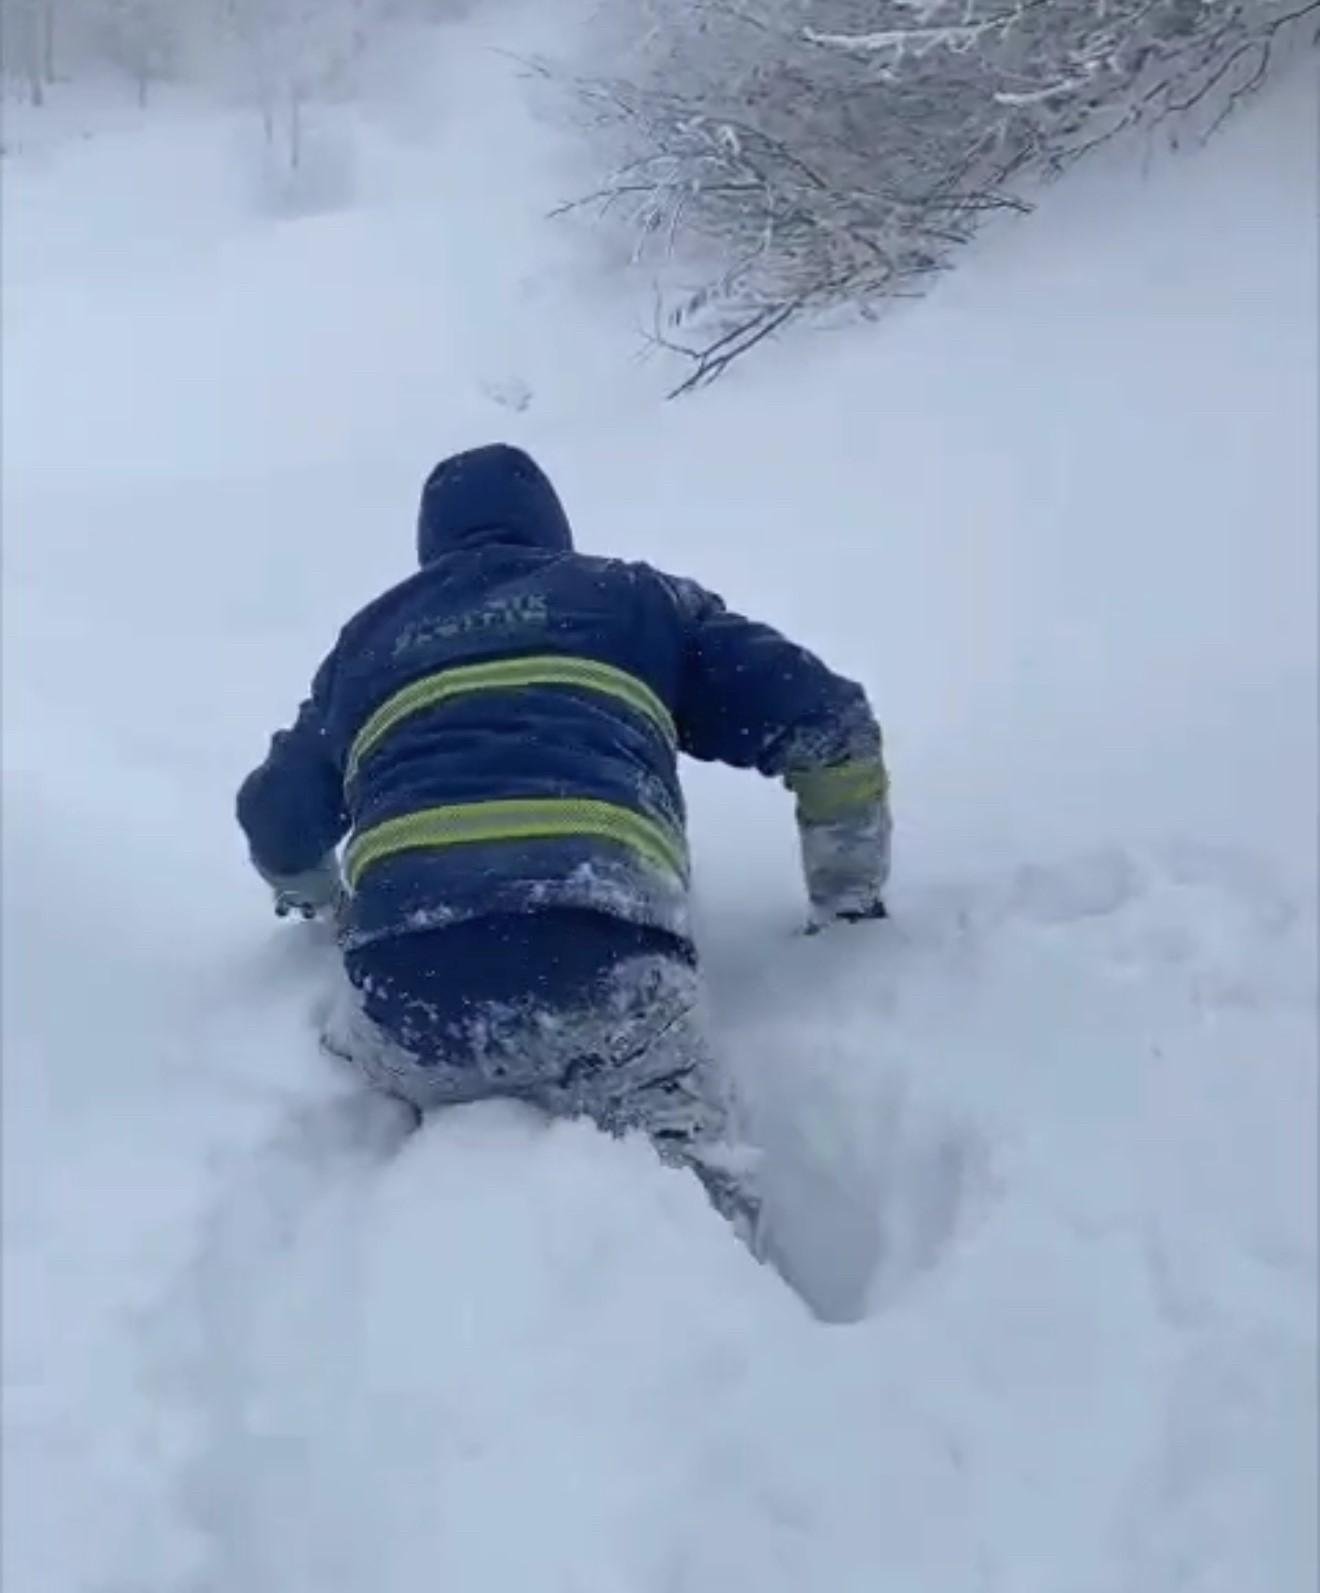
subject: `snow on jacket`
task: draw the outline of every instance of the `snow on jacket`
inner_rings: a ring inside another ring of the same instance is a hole
[[[813,898],[842,892],[845,907],[878,897],[887,863],[888,824],[879,731],[862,690],[768,627],[741,618],[700,587],[640,564],[580,555],[554,488],[529,456],[499,444],[439,464],[424,487],[418,526],[419,570],[352,618],[320,669],[292,727],[275,734],[269,755],[240,788],[237,811],[256,866],[272,880],[314,868],[348,835],[342,866],[348,888],[347,945],[498,912],[586,906],[687,937],[688,866],[678,753],[783,777],[796,793]],[[854,837],[840,871],[838,837]]]

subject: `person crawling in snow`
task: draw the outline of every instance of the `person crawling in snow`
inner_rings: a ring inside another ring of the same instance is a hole
[[[730,1090],[703,1038],[688,903],[688,863],[678,753],[779,777],[794,794],[812,925],[883,917],[891,832],[880,732],[863,690],[772,629],[739,616],[695,583],[640,564],[578,553],[555,488],[526,453],[498,444],[445,459],[425,482],[417,527],[419,569],[348,621],[290,727],[238,792],[237,815],[279,915],[335,913],[353,1001],[351,1014],[327,1040],[374,1086],[422,1110],[497,1096],[526,1100],[555,1115],[586,1116],[611,1133],[643,1130],[666,1161],[693,1168],[719,1209],[750,1232],[758,1203],[732,1128]]]

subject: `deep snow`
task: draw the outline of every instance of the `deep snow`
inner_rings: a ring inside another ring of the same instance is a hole
[[[1308,1593],[1315,1583],[1316,88],[1308,69],[1279,84],[1207,150],[1175,159],[1117,150],[1047,196],[1037,219],[986,239],[932,299],[871,330],[796,338],[692,404],[659,406],[657,372],[632,362],[630,290],[601,275],[587,239],[541,220],[578,177],[565,143],[526,113],[516,73],[474,23],[416,56],[406,96],[316,130],[319,207],[275,206],[242,121],[180,106],[83,130],[17,122],[5,163],[5,606],[4,1587],[14,1593],[507,1593],[874,1593]],[[831,1325],[740,1249],[686,1178],[658,1167],[646,1148],[494,1106],[455,1113],[401,1145],[389,1113],[362,1115],[315,1047],[334,959],[316,930],[270,924],[230,817],[231,792],[348,610],[406,566],[415,489],[435,455],[500,435],[534,448],[560,482],[584,543],[688,569],[866,679],[889,731],[899,823],[893,923],[804,940],[788,800],[745,776],[693,770],[694,833],[714,1025],[765,1145],[784,1265]]]

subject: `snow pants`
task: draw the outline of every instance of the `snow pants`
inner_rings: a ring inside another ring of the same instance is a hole
[[[706,1042],[699,1016],[700,982],[692,949],[674,936],[590,911],[555,909],[520,915],[496,915],[379,940],[347,953],[346,968],[357,999],[327,1033],[328,1048],[349,1059],[370,1084],[423,1110],[498,1097],[524,1100],[555,1116],[588,1118],[610,1134],[644,1131],[666,1162],[692,1168],[719,1209],[751,1240],[758,1214],[745,1152],[735,1146],[731,1098]]]

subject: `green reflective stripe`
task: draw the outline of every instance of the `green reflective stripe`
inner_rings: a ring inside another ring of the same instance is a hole
[[[799,816],[807,822],[826,823],[852,815],[883,799],[888,793],[889,783],[883,762],[878,758],[856,761],[827,768],[790,773],[785,782],[797,796]]]
[[[350,888],[355,888],[365,870],[377,862],[405,851],[478,843],[561,838],[598,837],[627,846],[650,862],[685,881],[687,876],[686,848],[681,838],[666,826],[626,808],[604,802],[582,799],[526,799],[497,801],[425,809],[385,822],[360,833],[346,849],[345,872]]]
[[[563,686],[598,692],[621,702],[652,722],[672,746],[678,744],[674,720],[662,701],[643,680],[613,666],[589,659],[557,656],[535,656],[457,667],[412,682],[384,702],[370,717],[353,742],[347,762],[346,780],[353,781],[361,763],[391,730],[410,715],[474,692],[549,686]]]

